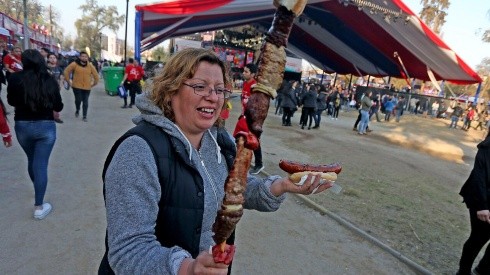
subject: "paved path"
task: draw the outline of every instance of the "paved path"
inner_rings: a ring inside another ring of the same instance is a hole
[[[105,94],[101,83],[92,91],[87,123],[74,116],[74,98],[71,91],[61,91],[65,106],[61,115],[65,123],[57,127],[57,139],[50,161],[48,187],[45,200],[53,205],[53,211],[44,221],[33,220],[33,188],[27,175],[26,158],[15,138],[13,148],[0,147],[0,258],[0,274],[95,274],[104,249],[105,215],[102,194],[101,172],[103,163],[112,143],[132,125],[130,116],[137,114],[137,109],[121,109],[122,100]],[[294,196],[290,196],[277,213],[246,212],[238,227],[237,254],[234,265],[234,274],[414,274],[406,266],[390,255],[368,242],[361,239],[334,221],[306,207],[296,200]],[[14,126],[13,115],[9,115],[12,132]],[[13,113],[13,109],[7,105],[8,110]],[[5,103],[5,88],[2,97]]]

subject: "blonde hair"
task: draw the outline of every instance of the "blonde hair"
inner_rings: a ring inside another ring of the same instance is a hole
[[[187,48],[177,53],[171,57],[165,65],[163,71],[158,75],[154,77],[152,90],[150,92],[149,98],[161,109],[166,117],[172,121],[175,121],[175,115],[171,105],[171,99],[179,90],[185,81],[192,78],[201,62],[207,62],[211,64],[216,64],[220,66],[222,70],[224,84],[226,88],[230,84],[230,80],[226,64],[218,58],[216,54],[210,50],[199,48]],[[220,117],[214,125],[221,125]],[[227,103],[226,99],[223,104]]]

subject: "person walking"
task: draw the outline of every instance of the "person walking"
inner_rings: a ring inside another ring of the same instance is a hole
[[[391,97],[392,96],[389,96],[387,101],[384,104],[385,113],[385,117],[384,120],[388,122],[390,121],[391,115],[394,109],[395,105]]]
[[[128,107],[127,100],[127,93],[125,94],[124,98],[124,104],[121,108],[127,108],[127,107],[131,108],[135,104],[135,100],[136,94],[141,94],[141,86],[140,82],[143,78],[145,74],[143,68],[139,65],[137,61],[132,58],[128,58],[128,64],[125,68],[125,72],[121,83],[128,92],[129,90],[130,98],[130,103]]]
[[[475,159],[474,166],[468,178],[462,187],[459,194],[463,197],[465,203],[469,211],[471,230],[470,236],[464,244],[459,264],[458,275],[483,274],[490,274],[490,246],[488,246],[481,260],[472,273],[472,265],[483,246],[490,240],[490,136],[488,133],[486,139],[477,145],[478,150]]]
[[[10,130],[10,128],[7,121],[7,115],[5,107],[3,102],[1,98],[0,99],[0,134],[2,137],[3,142],[4,146],[8,148],[12,145],[12,136]]]
[[[301,106],[301,112],[299,124],[301,126],[307,123],[307,117],[308,117],[306,109],[302,108],[304,107],[302,101],[302,99],[307,92],[309,91],[311,84],[307,83],[302,83],[304,84],[300,86],[300,89],[297,94],[298,96],[298,105]]]
[[[64,72],[64,77],[69,83],[72,88],[75,98],[75,106],[76,108],[75,117],[79,117],[80,107],[81,103],[83,105],[82,110],[83,117],[82,120],[87,123],[88,100],[90,95],[91,88],[98,84],[99,78],[97,71],[93,65],[89,61],[88,63],[89,58],[88,54],[82,50],[79,57],[73,62],[68,65]],[[70,78],[70,74],[72,74],[72,79]]]
[[[315,116],[314,115],[315,121],[315,125],[312,129],[316,129],[320,127],[321,118],[323,111],[327,109],[327,101],[326,103],[327,97],[327,91],[324,85],[320,85],[320,88],[318,93],[316,109]]]
[[[376,117],[376,121],[378,122],[381,122],[379,115],[380,108],[381,102],[380,94],[377,94],[373,100],[373,104],[371,107],[370,113],[369,115],[369,119],[370,121],[373,115],[377,116]]]
[[[252,89],[256,84],[255,76],[258,70],[257,64],[249,63],[245,65],[243,74],[244,80],[245,80],[243,84],[241,100],[242,100],[242,116],[244,114],[248,100],[251,95]],[[264,168],[262,157],[262,152],[260,144],[259,144],[258,148],[253,151],[254,155],[254,166],[250,169],[250,173],[255,175],[261,172]]]
[[[52,208],[51,204],[44,202],[44,198],[48,181],[48,161],[56,139],[56,126],[53,115],[53,110],[58,112],[63,109],[63,105],[60,93],[60,87],[56,80],[49,72],[43,57],[37,50],[30,49],[23,52],[21,58],[24,70],[20,72],[12,73],[9,78],[7,89],[7,99],[9,104],[15,108],[14,127],[18,141],[27,156],[28,162],[28,173],[30,178],[34,185],[35,194],[34,213],[34,218],[38,219],[42,219],[48,215]]]
[[[437,100],[432,104],[431,111],[431,117],[433,118],[437,118],[439,107],[439,102]]]
[[[367,91],[364,96],[361,100],[361,111],[360,109],[361,115],[361,120],[359,124],[359,129],[358,134],[361,135],[366,135],[366,128],[368,127],[369,119],[369,112],[370,108],[372,105],[372,101],[370,97],[371,97],[372,93],[371,91]]]
[[[5,56],[9,53],[6,50],[6,43],[0,40],[0,93],[1,95],[2,88],[2,84],[5,85],[6,85],[6,78],[4,74],[4,65],[3,60]]]
[[[243,76],[244,80],[243,85],[241,97],[242,107],[242,113],[243,115],[249,98],[251,94],[252,89],[256,84],[255,76],[258,70],[257,66],[253,63],[249,63],[245,65],[243,72]]]
[[[9,80],[9,76],[13,73],[18,72],[23,70],[23,65],[21,59],[22,49],[17,46],[13,48],[12,52],[7,54],[3,59],[4,67],[6,71],[6,78],[7,82]]]
[[[478,123],[476,127],[473,129],[478,130],[478,128],[483,131],[487,127],[484,127],[486,121],[487,115],[486,111],[484,110],[482,110],[478,115],[477,119],[476,119]]]
[[[403,113],[405,106],[405,101],[404,96],[400,96],[395,108],[396,108],[396,122],[400,122],[400,119],[403,114]]]
[[[451,115],[451,122],[449,128],[452,129],[450,128],[456,129],[457,125],[457,124],[463,113],[463,110],[460,103],[456,103],[458,104],[453,108],[453,111]]]
[[[61,77],[63,73],[62,67],[58,66],[58,60],[56,54],[52,53],[48,53],[47,56],[47,64],[49,72],[54,76],[58,83],[61,89],[62,82]],[[61,124],[64,123],[61,119],[60,114],[59,112],[53,111],[54,121]],[[44,57],[42,50],[41,53]]]
[[[301,129],[303,129],[306,125],[308,119],[308,130],[312,129],[311,128],[312,123],[314,119],[313,117],[315,113],[316,105],[317,93],[316,86],[312,85],[310,85],[307,92],[303,94],[302,98],[301,99],[301,104],[304,111],[304,116],[302,120]]]
[[[359,110],[358,111],[358,115],[356,119],[355,123],[353,127],[353,131],[359,132],[358,131],[358,126],[360,122],[362,117],[361,110],[361,101],[364,96],[364,93],[361,98],[357,101],[356,102],[355,109]],[[371,128],[370,130],[369,128],[369,124],[366,128],[366,132],[372,132]]]
[[[104,196],[107,220],[105,252],[97,274],[226,274],[231,271],[231,266],[215,263],[209,249],[214,244],[212,227],[225,194],[224,186],[236,154],[235,145],[226,130],[218,126],[219,114],[231,92],[225,88],[229,82],[226,66],[213,51],[199,48],[190,48],[180,51],[170,58],[162,73],[154,78],[152,91],[137,97],[136,105],[142,114],[133,120],[137,125],[116,142],[106,160],[103,177],[104,183]],[[320,193],[332,186],[331,181],[321,185],[320,178],[309,174],[303,186],[296,186],[286,177],[273,176],[263,177],[248,176],[243,208],[269,212],[277,210],[285,199],[287,193]],[[158,147],[158,158],[152,151]]]
[[[473,121],[475,114],[475,110],[474,108],[470,106],[467,110],[464,123],[461,129],[467,131],[471,128],[471,122]]]
[[[295,88],[291,85],[295,83],[289,83],[285,90],[283,90],[283,98],[281,102],[281,106],[283,110],[282,121],[282,125],[285,126],[291,126],[291,119],[292,115],[297,107],[297,103],[295,93]]]
[[[333,103],[332,108],[333,106],[333,110],[332,119],[337,120],[338,120],[338,117],[341,106],[341,100],[340,93],[337,92],[332,101]]]
[[[275,115],[283,115],[283,110],[281,104],[283,99],[284,93],[286,93],[290,86],[289,82],[285,79],[283,79],[283,81],[281,84],[281,85],[277,91],[277,95],[274,101],[275,107]]]

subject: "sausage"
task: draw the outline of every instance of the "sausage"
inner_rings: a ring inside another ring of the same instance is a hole
[[[259,139],[263,131],[262,126],[267,116],[269,106],[270,98],[268,95],[258,92],[260,93],[252,93],[247,104],[245,111],[245,115],[247,124],[250,131],[252,133]]]
[[[236,157],[225,183],[225,196],[222,202],[222,207],[218,211],[212,230],[214,232],[213,239],[216,243],[212,250],[213,258],[216,263],[222,262],[229,264],[236,248],[232,245],[227,245],[226,241],[233,231],[243,213],[244,192],[246,187],[247,173],[251,163],[252,151],[258,147],[263,125],[266,118],[271,98],[277,97],[276,91],[281,83],[286,62],[285,46],[295,18],[300,15],[306,4],[307,0],[274,0],[274,4],[277,8],[273,24],[262,47],[258,60],[257,84],[252,89],[252,93],[245,109],[245,126],[241,126],[235,129],[235,134],[237,149]]]
[[[286,160],[280,160],[279,165],[280,168],[286,172],[290,174],[301,172],[309,171],[316,172],[334,172],[337,174],[341,173],[342,167],[340,163],[333,163],[324,165],[320,165],[308,164],[292,161]]]
[[[247,174],[250,167],[252,155],[252,150],[245,148],[246,138],[241,135],[237,137],[237,154],[233,165],[225,182],[225,196],[222,202],[221,209],[219,209],[214,223],[212,229],[215,234],[213,236],[213,240],[218,244],[224,244],[226,240],[230,237],[236,225],[240,219],[243,213],[243,209],[242,205],[244,201],[243,194],[246,188],[247,180]]]

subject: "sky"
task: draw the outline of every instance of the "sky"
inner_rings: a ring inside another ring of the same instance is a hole
[[[450,0],[451,4],[448,13],[447,19],[442,31],[442,40],[466,62],[470,67],[474,68],[486,57],[490,57],[490,43],[485,43],[481,41],[481,37],[484,30],[490,29],[490,0]],[[65,30],[65,33],[69,33],[73,36],[77,33],[74,24],[75,20],[79,18],[81,11],[77,8],[86,2],[83,0],[62,1],[56,0],[39,0],[43,5],[47,6],[51,4],[61,13],[61,24]],[[128,45],[134,46],[134,33],[135,5],[159,2],[156,0],[129,0],[128,17]],[[116,5],[120,15],[125,14],[126,8],[126,1],[122,0],[98,0],[98,6],[107,6]],[[421,9],[420,0],[404,0],[404,2],[414,13],[418,15]],[[117,33],[118,38],[124,39],[124,33],[125,27],[123,24]],[[110,34],[111,30],[103,30],[103,34]]]

